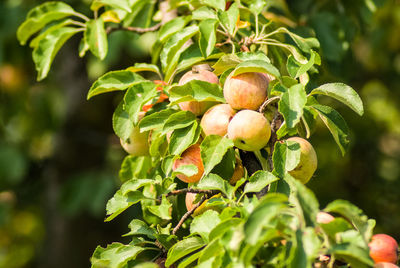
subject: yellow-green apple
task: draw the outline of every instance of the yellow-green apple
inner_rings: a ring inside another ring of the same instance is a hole
[[[241,110],[233,117],[228,126],[228,137],[234,142],[235,146],[242,150],[249,151],[256,151],[266,146],[270,138],[271,132],[269,121],[262,114],[255,111],[249,110]]]
[[[231,108],[229,104],[219,104],[210,108],[203,116],[200,124],[202,128],[205,135],[217,135],[222,136],[226,135],[229,123],[235,114],[237,112]]]
[[[267,90],[269,82],[266,76],[261,73],[250,72],[248,73],[243,73],[236,76],[231,75],[226,79],[223,90],[224,96],[228,104],[234,109],[240,110],[243,109],[257,110],[261,105],[267,98]]]
[[[318,161],[317,160],[317,156],[315,151],[312,145],[306,140],[302,138],[298,137],[292,137],[286,140],[289,141],[294,141],[299,143],[301,152],[300,159],[299,163],[293,170],[289,171],[289,174],[304,184],[306,184],[310,180],[317,168]]]
[[[121,139],[120,140],[121,145],[125,151],[131,155],[136,156],[144,156],[149,154],[149,131],[146,131],[141,133],[139,127],[135,126],[132,131],[128,139],[125,141]],[[139,119],[143,118],[145,113],[141,112],[139,115]]]
[[[177,174],[177,177],[184,182],[189,183],[198,182],[201,178],[204,172],[204,166],[201,157],[201,153],[199,144],[194,144],[185,150],[182,154],[180,158],[175,160],[173,164],[173,169],[174,171],[180,167],[180,166],[187,165],[194,165],[197,167],[198,171],[197,173],[191,176],[187,176],[183,174]]]
[[[200,68],[193,68],[192,70],[184,74],[179,81],[179,85],[183,85],[193,80],[199,80],[217,84],[219,83],[219,79],[213,72]],[[181,109],[185,111],[190,111],[197,116],[204,114],[209,108],[216,104],[216,102],[208,101],[200,101],[202,102],[194,101],[185,101],[187,102],[182,102],[178,104]]]
[[[386,262],[378,262],[380,263],[376,263],[374,266],[374,268],[398,268],[400,267],[392,263]]]
[[[332,222],[335,218],[330,214],[326,212],[321,211],[317,213],[316,219],[317,223],[322,224],[326,224]]]
[[[371,242],[369,243],[370,253],[371,258],[373,259],[375,263],[383,262],[396,263],[398,259],[398,245],[395,239],[392,237],[388,235],[384,234],[377,234],[372,236]]]

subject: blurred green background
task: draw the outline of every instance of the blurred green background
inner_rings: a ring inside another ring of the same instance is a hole
[[[113,241],[123,241],[121,234],[126,233],[131,214],[127,213],[110,223],[104,223],[105,204],[118,187],[118,170],[125,155],[112,131],[111,117],[120,96],[116,94],[107,94],[86,102],[86,94],[91,82],[106,71],[124,68],[135,63],[149,60],[150,42],[154,41],[154,34],[139,35],[117,31],[109,41],[110,51],[105,61],[101,62],[89,55],[82,59],[78,57],[78,38],[70,40],[56,58],[48,78],[38,84],[35,80],[36,75],[29,48],[18,45],[15,34],[17,27],[24,19],[29,9],[43,2],[36,0],[1,0],[0,5],[0,267],[88,267],[91,254],[98,244],[103,246]],[[319,169],[308,186],[316,193],[322,207],[334,199],[347,199],[363,209],[366,214],[377,220],[376,232],[386,232],[400,241],[400,31],[400,0],[338,0],[334,1],[314,0],[273,0],[268,2],[267,16],[306,35],[313,30],[320,41],[323,64],[319,75],[314,77],[316,84],[339,81],[349,84],[359,92],[365,104],[365,114],[361,118],[347,108],[334,101],[330,103],[343,115],[351,129],[351,149],[343,158],[329,133],[322,125],[311,138],[319,158]],[[76,9],[89,15],[90,0],[80,1],[65,1]]]

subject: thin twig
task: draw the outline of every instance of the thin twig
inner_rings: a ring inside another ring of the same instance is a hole
[[[136,27],[126,26],[119,25],[118,27],[109,27],[106,29],[106,33],[109,34],[115,31],[121,30],[125,31],[129,31],[139,33],[153,32],[158,30],[161,26],[163,24],[159,23],[151,27],[145,28]]]
[[[259,111],[261,113],[263,113],[267,106],[272,103],[279,100],[280,98],[280,96],[276,96],[268,99],[260,106]]]
[[[169,192],[170,193],[166,194],[166,198],[167,197],[174,195],[177,195],[187,193],[202,193],[210,195],[216,194],[216,191],[208,190],[195,189],[189,188],[185,188],[183,189],[176,190]],[[160,196],[159,198],[160,200],[162,196]]]
[[[185,213],[182,217],[179,222],[173,230],[172,233],[174,236],[176,233],[180,228],[186,219],[191,215],[192,215],[195,210],[206,200],[207,196],[208,195],[204,195],[198,203],[189,211]]]

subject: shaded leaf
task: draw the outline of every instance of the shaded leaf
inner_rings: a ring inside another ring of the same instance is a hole
[[[257,171],[249,178],[249,182],[245,185],[244,192],[245,193],[254,192],[258,192],[260,191],[268,185],[275,181],[279,180],[279,178],[274,176],[272,173],[265,171]]]
[[[206,175],[221,161],[228,149],[233,147],[234,145],[232,140],[216,135],[208,135],[203,141],[200,146],[201,152],[201,157],[204,164],[204,175]]]
[[[104,25],[104,22],[102,18],[99,18],[95,20],[91,20],[86,23],[87,27],[85,32],[84,33],[84,37],[86,42],[89,46],[90,51],[97,57],[102,60],[104,59],[107,54],[108,50],[108,45],[107,36]]]
[[[301,118],[303,114],[303,108],[305,107],[307,100],[307,96],[303,85],[298,84],[289,88],[286,92],[282,94],[281,98],[278,104],[279,106],[279,111],[283,116],[285,120],[286,125],[288,128],[292,128],[298,123],[299,123]]]
[[[209,235],[212,229],[220,223],[219,215],[216,211],[212,210],[208,210],[206,211],[200,215],[195,217],[192,222],[190,226],[190,233],[193,234],[197,233],[198,234],[204,239],[204,241],[208,242]]]
[[[201,238],[197,236],[193,236],[182,240],[178,242],[168,251],[167,258],[165,265],[168,267],[183,257],[204,246],[205,244],[202,238]]]
[[[219,22],[215,19],[207,19],[202,21],[201,21],[199,25],[200,36],[199,43],[200,49],[204,57],[208,57],[213,51],[215,47],[216,41],[216,28]]]

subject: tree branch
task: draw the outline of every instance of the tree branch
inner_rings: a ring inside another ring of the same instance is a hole
[[[153,32],[158,30],[161,26],[163,24],[159,23],[151,27],[145,28],[136,27],[126,26],[119,25],[118,27],[107,27],[106,32],[108,34],[119,30],[128,31],[139,33]]]
[[[177,195],[187,193],[203,193],[209,195],[213,195],[217,193],[217,191],[209,190],[205,190],[189,188],[185,188],[183,189],[175,190],[170,192],[166,194],[166,198],[167,197],[174,195]],[[161,196],[157,199],[161,199],[162,198],[162,194]]]
[[[173,230],[172,233],[174,236],[176,233],[180,228],[186,219],[191,215],[192,215],[195,210],[206,200],[207,196],[208,195],[204,195],[201,199],[190,211],[186,212],[180,220],[179,222]]]

